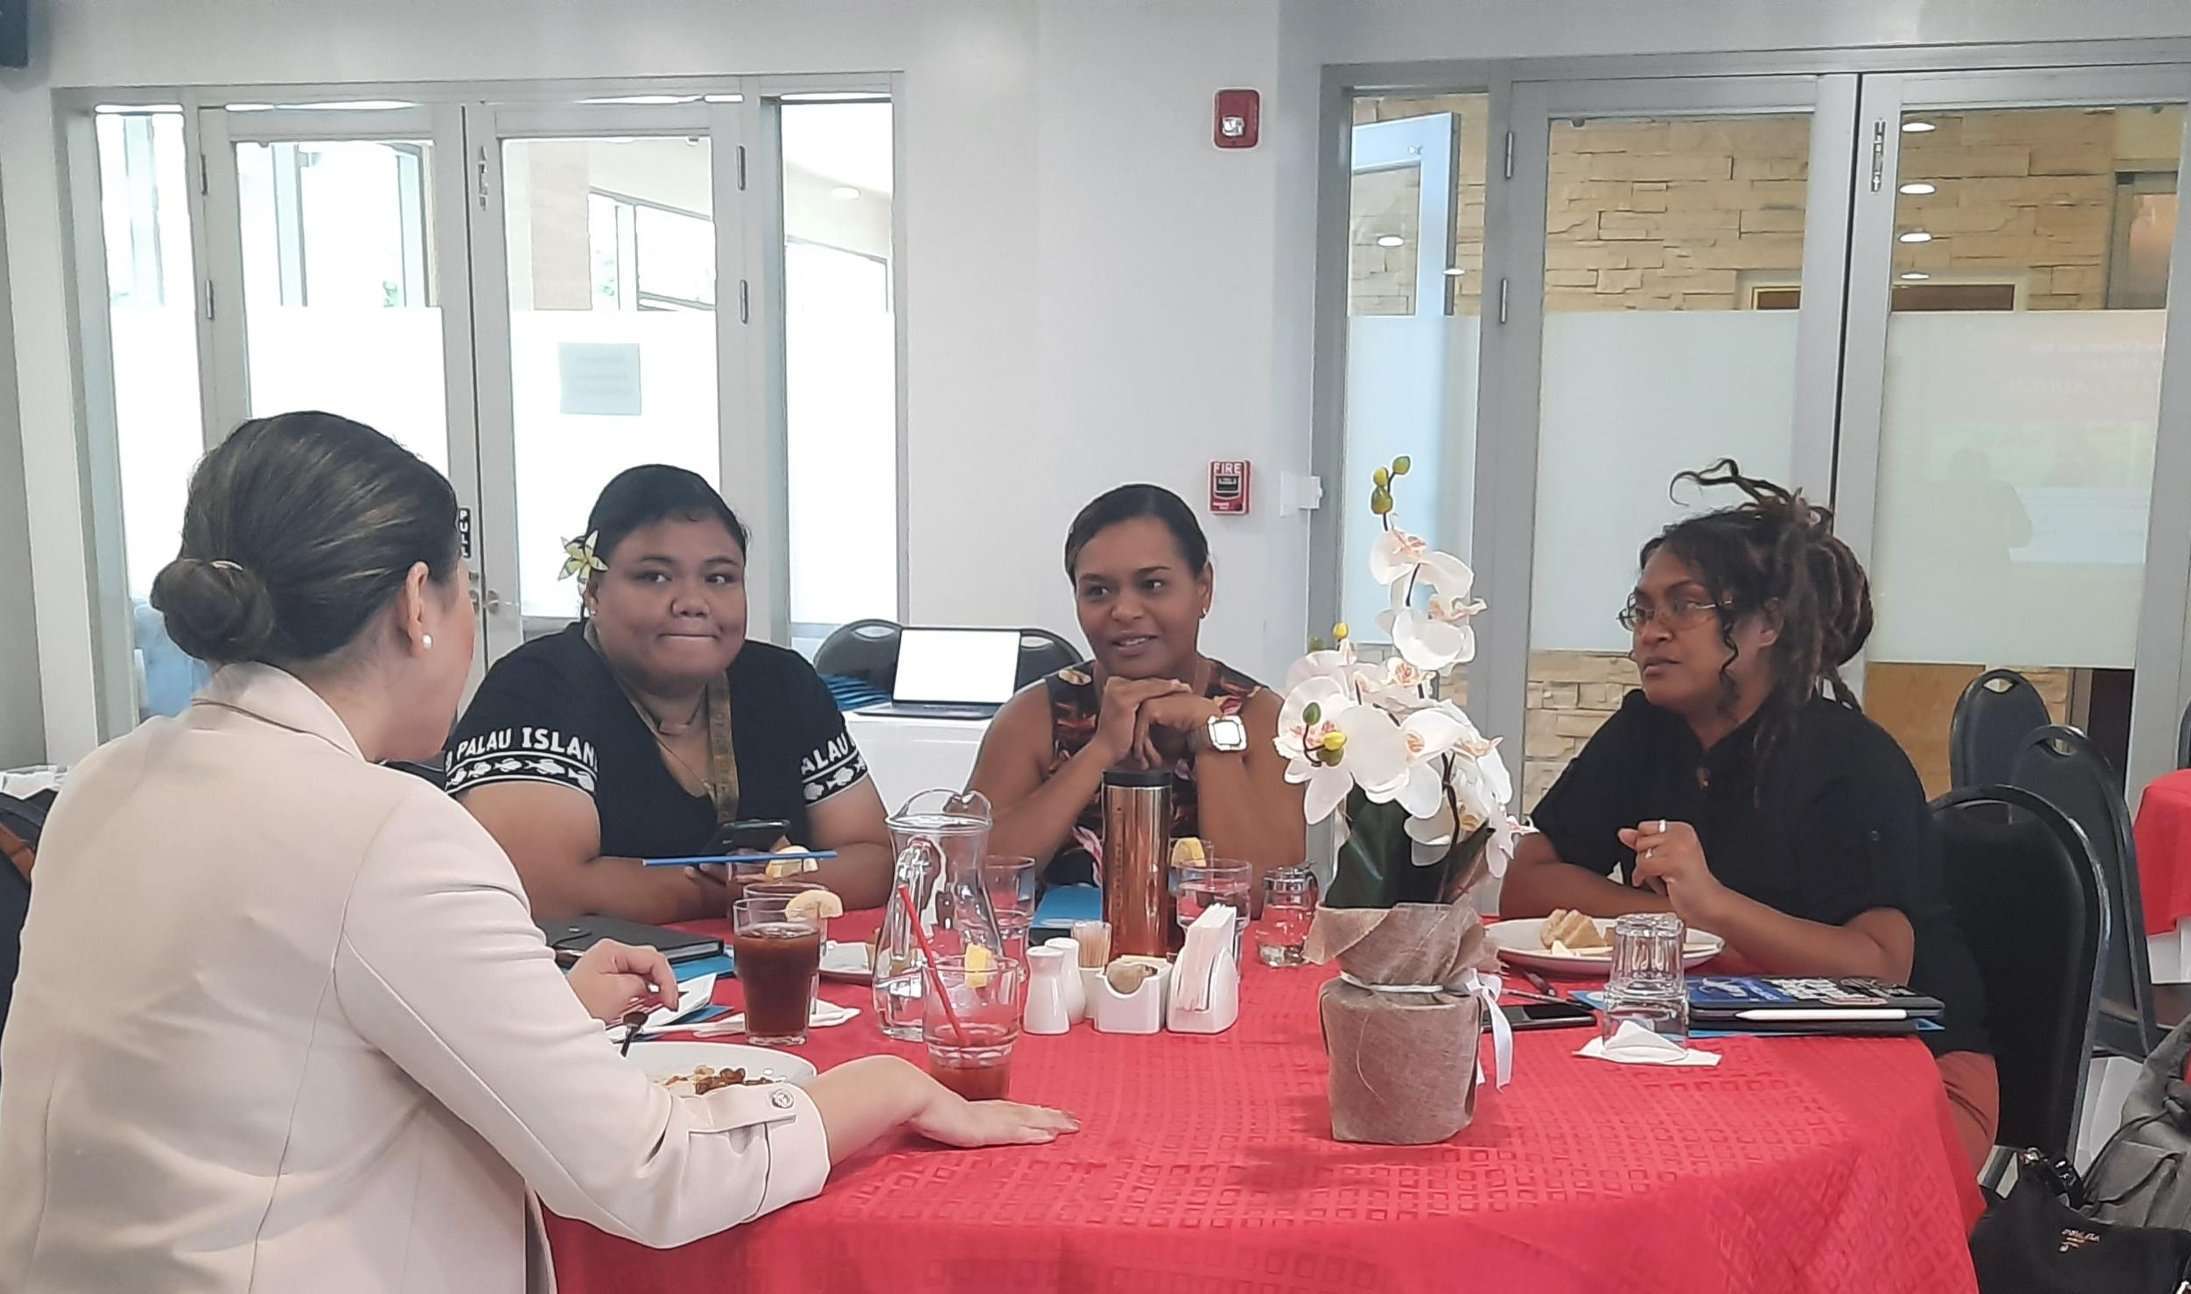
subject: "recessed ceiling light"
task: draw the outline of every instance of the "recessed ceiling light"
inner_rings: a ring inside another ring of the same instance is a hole
[[[834,199],[841,201],[850,201],[859,199],[862,195],[858,188],[847,185],[840,185],[830,189],[830,196]]]
[[[1926,243],[1932,241],[1934,236],[1930,232],[1923,230],[1912,230],[1899,235],[1899,241],[1903,243],[1914,244]]]
[[[1929,133],[1938,129],[1935,123],[1925,121],[1914,120],[1902,122],[1901,129],[1903,133]]]
[[[744,98],[743,94],[710,94],[703,96],[705,102],[713,104],[729,104],[742,103]]]
[[[1906,281],[1924,281],[1930,278],[1930,274],[1919,271],[1908,271],[1900,274],[1899,279]]]
[[[1898,191],[1905,195],[1929,195],[1937,192],[1937,186],[1928,182],[1914,182],[1901,185]]]
[[[1388,234],[1378,237],[1375,241],[1377,246],[1385,248],[1396,248],[1404,245],[1405,239],[1397,235]]]
[[[272,110],[273,105],[265,103],[232,103],[225,105],[225,110],[232,113],[263,112]]]
[[[1444,275],[1450,277],[1459,277],[1463,275],[1464,271],[1462,267],[1450,267],[1443,271]]]

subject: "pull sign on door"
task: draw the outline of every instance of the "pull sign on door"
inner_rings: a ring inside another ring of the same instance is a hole
[[[1250,509],[1250,463],[1245,460],[1212,460],[1210,467],[1210,492],[1209,508],[1212,514],[1245,515]]]

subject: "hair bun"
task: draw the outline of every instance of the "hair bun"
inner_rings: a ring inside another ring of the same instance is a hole
[[[195,658],[216,664],[254,659],[268,644],[275,628],[275,612],[270,592],[256,575],[235,563],[182,556],[168,563],[155,578],[150,592],[150,604],[162,613],[167,632],[179,648]]]

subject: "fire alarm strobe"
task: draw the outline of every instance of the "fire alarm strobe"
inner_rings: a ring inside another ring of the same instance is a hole
[[[1245,460],[1213,460],[1210,467],[1210,494],[1209,509],[1214,514],[1247,514],[1250,506],[1250,463]]]
[[[1227,89],[1217,92],[1213,128],[1213,142],[1219,149],[1248,149],[1256,146],[1259,135],[1259,93],[1251,89]]]

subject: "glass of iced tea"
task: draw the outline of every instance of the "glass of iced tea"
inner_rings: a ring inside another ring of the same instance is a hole
[[[933,968],[943,992],[937,993],[932,982],[924,1000],[923,1027],[930,1073],[941,1083],[967,1100],[1005,1099],[1009,1092],[1011,1054],[1020,1032],[1028,971],[1023,963],[1011,960],[989,961],[986,949],[976,949],[976,956],[940,958]]]
[[[756,1045],[803,1045],[817,989],[822,939],[821,923],[814,917],[787,911],[791,895],[766,895],[739,899],[732,905],[732,946],[736,976],[743,986],[748,1039]]]

